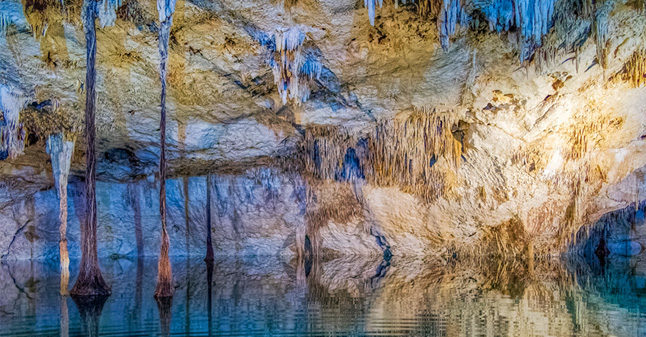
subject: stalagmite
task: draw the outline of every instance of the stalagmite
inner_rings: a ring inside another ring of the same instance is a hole
[[[21,95],[12,90],[8,86],[0,85],[0,112],[5,119],[0,121],[0,158],[1,160],[3,151],[7,157],[11,159],[15,158],[23,153],[24,149],[25,136],[25,130],[20,120],[20,112],[24,104],[24,100]]]
[[[96,16],[96,2],[92,0],[85,0],[83,6],[83,21],[86,40],[87,61],[86,80],[85,84],[86,96],[85,118],[86,122],[86,168],[85,177],[86,213],[85,222],[81,227],[81,244],[82,256],[80,270],[75,284],[70,293],[77,296],[108,296],[111,292],[110,287],[105,283],[98,264],[97,243],[97,212],[95,183],[96,175],[95,128],[95,99],[96,93],[95,84],[96,74],[95,70],[96,42],[95,20]]]
[[[170,30],[172,25],[172,16],[175,9],[175,0],[157,0],[157,6],[160,24],[159,35],[160,69],[161,91],[160,143],[160,163],[159,168],[160,190],[160,213],[162,225],[160,256],[159,255],[158,267],[157,284],[154,297],[158,298],[158,303],[166,303],[165,301],[159,302],[161,298],[167,298],[173,296],[174,289],[172,283],[172,271],[169,259],[169,248],[170,244],[166,224],[166,190],[165,186],[166,172],[165,144],[166,132],[166,83],[168,52]]]
[[[68,294],[69,270],[69,259],[66,234],[67,230],[67,188],[68,178],[72,156],[74,148],[74,140],[65,140],[64,134],[60,133],[49,136],[47,143],[47,153],[51,156],[52,169],[56,188],[59,199],[59,251],[61,278],[60,291],[62,295]]]

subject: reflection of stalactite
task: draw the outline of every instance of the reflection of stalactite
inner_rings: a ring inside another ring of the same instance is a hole
[[[61,296],[60,301],[60,314],[59,319],[60,333],[60,337],[68,337],[69,335],[69,315],[67,303],[67,296]]]
[[[14,25],[13,20],[7,15],[3,13],[0,13],[0,33],[6,33],[7,31],[10,26]]]
[[[184,310],[185,314],[185,330],[187,335],[189,334],[191,329],[190,327],[190,323],[191,303],[191,276],[190,278],[191,270],[191,259],[186,257],[186,270],[185,279],[186,283],[185,306]]]
[[[108,297],[106,296],[90,296],[88,297],[73,297],[75,303],[81,316],[82,335],[90,337],[98,337],[99,335],[100,318],[103,307]]]
[[[7,157],[11,159],[15,158],[23,153],[26,136],[24,126],[19,120],[24,101],[22,97],[13,92],[6,86],[0,85],[0,113],[4,119],[0,119],[0,159],[3,159],[1,153],[5,152]]]
[[[213,261],[206,261],[207,277],[207,306],[208,336],[211,336],[213,327],[212,326],[212,284],[213,272],[214,266]]]
[[[170,326],[172,315],[172,310],[171,312],[172,304],[172,297],[157,297],[156,300],[159,312],[159,318],[160,324],[161,336],[170,336]],[[190,313],[186,313],[187,315]]]
[[[65,140],[63,133],[51,135],[47,141],[47,153],[50,154],[55,185],[59,199],[59,253],[61,277],[60,290],[61,294],[65,296],[68,292],[69,272],[69,257],[67,245],[67,217],[68,213],[67,204],[67,192],[68,178],[70,167],[74,146],[74,141]]]
[[[306,188],[305,235],[301,239],[303,243],[299,243],[302,256],[316,260],[320,255],[321,245],[320,230],[330,222],[339,224],[362,220],[364,216],[362,207],[357,200],[349,182],[332,182],[306,178]]]
[[[137,319],[141,317],[141,306],[143,295],[143,279],[145,267],[144,262],[144,256],[138,256],[137,260],[135,282],[135,304],[134,313]]]

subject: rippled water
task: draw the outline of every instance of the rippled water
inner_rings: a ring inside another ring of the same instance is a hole
[[[377,259],[346,258],[309,264],[267,257],[219,260],[214,266],[210,288],[206,264],[198,259],[175,259],[173,263],[176,292],[172,302],[158,305],[153,297],[156,269],[155,260],[105,260],[101,262],[105,277],[112,286],[113,294],[104,302],[80,304],[68,297],[62,299],[58,294],[58,270],[55,264],[23,261],[3,264],[0,270],[0,336],[69,335],[147,336],[152,335],[239,336],[262,335],[340,335],[349,336],[382,335],[449,336],[646,336],[646,261],[613,261],[603,268],[596,263],[545,261],[528,265],[523,261],[491,261],[487,264],[463,261],[444,264],[394,258],[388,262]]]

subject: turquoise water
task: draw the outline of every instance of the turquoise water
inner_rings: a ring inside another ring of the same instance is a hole
[[[176,293],[171,303],[158,305],[153,297],[157,262],[152,259],[101,260],[105,278],[112,286],[112,295],[103,302],[81,304],[68,297],[58,296],[59,276],[56,264],[24,261],[6,262],[0,267],[0,336],[72,336],[85,335],[128,336],[186,335],[197,336],[327,336],[401,335],[416,336],[646,336],[646,261],[609,261],[605,267],[585,261],[538,261],[528,265],[525,261],[490,261],[486,264],[469,261],[434,262],[393,258],[389,261],[351,257],[305,264],[271,257],[221,259],[215,262],[209,287],[207,267],[200,259],[173,259],[173,267]]]

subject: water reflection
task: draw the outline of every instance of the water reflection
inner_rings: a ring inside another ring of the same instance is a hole
[[[99,329],[101,316],[103,308],[108,296],[72,296],[72,297],[80,315],[81,331],[84,336],[94,337],[99,335]]]
[[[330,335],[402,335],[457,336],[480,335],[529,336],[646,336],[646,302],[646,260],[616,260],[607,262],[605,268],[591,261],[537,261],[531,264],[526,261],[454,261],[440,264],[422,260],[408,260],[394,257],[390,260],[350,257],[324,261],[282,260],[277,257],[216,259],[213,264],[204,263],[201,259],[172,261],[177,289],[172,302],[154,302],[155,260],[103,260],[102,264],[114,294],[104,302],[80,303],[58,296],[58,269],[56,264],[17,262],[4,265],[0,272],[0,287],[4,288],[0,303],[0,335],[60,335],[69,329],[69,335],[217,335],[319,335],[324,332]]]

